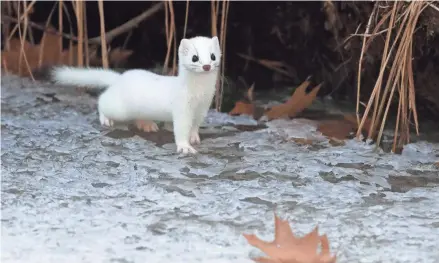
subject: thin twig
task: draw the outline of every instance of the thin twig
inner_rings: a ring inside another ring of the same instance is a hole
[[[137,26],[143,21],[150,17],[159,11],[163,8],[163,2],[159,2],[141,14],[133,18],[125,23],[110,31],[105,34],[106,43],[110,43],[113,39]],[[90,44],[100,44],[101,42],[101,38],[99,35],[98,37],[90,38],[89,41]]]
[[[19,24],[18,28],[20,39],[21,48],[20,52],[19,65],[19,73],[21,76],[21,62],[23,57],[26,64],[26,67],[30,75],[32,80],[35,81],[35,79],[33,75],[31,67],[27,58],[26,49],[25,51],[24,46],[26,41],[25,39],[28,22],[28,14],[26,13],[24,15],[24,33],[21,32],[21,25]],[[24,0],[23,3],[23,9],[28,11],[25,12],[30,12],[28,7],[27,9],[27,4]],[[18,5],[18,13],[20,9]],[[20,4],[20,3],[21,2],[17,3]]]
[[[172,4],[172,0],[168,1],[165,2],[169,4],[168,8],[170,17],[167,17],[171,20],[169,24],[169,31],[167,34],[167,51],[164,64],[163,67],[163,73],[166,74],[167,72],[169,62],[171,47],[173,40],[172,36],[174,32],[175,28],[174,29],[175,24],[174,15]]]
[[[69,39],[76,41],[78,41],[79,40],[75,37],[68,34],[58,32],[58,31],[51,30],[51,29],[37,23],[30,21],[28,21],[29,25],[33,28],[38,29],[40,30],[48,33],[51,34],[64,37],[64,38]],[[2,16],[2,21],[4,18],[4,20],[13,22],[18,23],[19,20],[13,17],[7,16]]]
[[[17,30],[19,26],[26,17],[27,19],[28,14],[31,10],[35,4],[36,2],[36,0],[34,0],[28,5],[28,7],[26,3],[26,8],[24,11],[23,15],[20,15],[20,12],[18,12],[19,14],[18,15],[19,19],[17,19],[17,23],[14,27],[10,33],[9,37],[8,35],[8,40],[10,40],[13,36]],[[20,10],[20,3],[18,0],[17,5],[17,10]]]
[[[10,28],[11,24],[10,21],[6,21],[8,22],[4,22],[4,28],[3,26],[4,31],[2,32],[2,36],[5,40],[6,38],[5,45],[5,50],[10,50],[10,41],[8,38],[10,32]],[[10,15],[12,11],[11,3],[10,1],[6,1],[2,4],[6,6],[0,10],[2,11],[1,16],[2,18],[6,16],[7,15],[5,14]],[[6,65],[6,63],[3,64]],[[2,12],[4,11],[5,13]]]
[[[361,78],[361,74],[363,57],[365,52],[365,48],[366,38],[365,36],[363,39],[362,47],[359,60],[358,67],[357,86],[357,93],[356,110],[357,126],[359,126],[360,122],[360,115],[359,110],[360,102],[360,98]],[[365,33],[368,34],[370,27],[372,19],[375,13],[377,8],[377,4],[376,3],[371,14],[367,23]]]
[[[172,75],[175,76],[177,71],[177,35],[175,23],[175,19],[174,17],[172,21],[173,25],[173,46],[173,60]],[[173,17],[175,16],[174,14],[174,10],[172,5],[170,5],[170,9]]]
[[[45,34],[44,33],[40,43],[39,48],[38,66],[39,67],[41,67],[43,63],[44,53],[45,49],[44,49],[46,42],[47,35]],[[56,6],[56,4],[54,4],[48,17],[46,21],[46,27],[49,27],[51,19],[55,10]]]
[[[133,34],[133,30],[129,31],[129,32],[124,41],[122,47],[122,49],[126,49],[126,45],[127,46],[129,41]]]
[[[156,4],[138,16],[137,16],[123,24],[112,30],[106,33],[105,37],[108,44],[116,37],[128,31],[133,29],[135,27],[140,23],[153,15],[159,11],[163,8],[163,3],[161,2]],[[75,40],[73,41],[79,42],[79,38],[71,35],[55,31],[49,30],[43,26],[37,23],[29,21],[29,25],[34,28],[47,32],[50,34],[58,35],[70,40]],[[100,45],[101,43],[101,36],[91,38],[87,40],[89,44],[93,44]],[[2,16],[2,20],[4,19],[9,21],[19,23],[20,19],[8,16]],[[11,32],[10,36],[8,39],[12,36],[14,32]]]
[[[438,7],[431,3],[428,3],[428,6],[433,8],[434,9],[439,12],[439,7]]]
[[[237,53],[237,55],[247,60],[255,62],[270,69],[279,73],[292,79],[294,79],[294,76],[287,71],[280,68],[273,63],[275,61],[270,61],[262,59],[257,59],[252,57],[248,55],[240,54],[242,53]]]
[[[229,1],[225,0],[223,2],[222,15],[221,36],[222,52],[223,54],[221,63],[221,74],[222,78],[220,91],[219,102],[217,107],[217,111],[221,113],[221,108],[223,99],[224,87],[224,83],[223,79],[225,78],[225,55],[226,51],[225,50],[227,26],[227,20],[229,4]]]

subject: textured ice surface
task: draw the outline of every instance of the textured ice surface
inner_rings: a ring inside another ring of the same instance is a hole
[[[273,209],[290,221],[294,232],[301,235],[310,231],[318,224],[320,233],[326,233],[331,243],[331,250],[337,253],[340,262],[439,262],[439,205],[438,170],[433,164],[439,157],[439,145],[425,142],[408,145],[401,155],[386,154],[367,144],[351,140],[345,146],[333,147],[318,133],[312,121],[298,119],[291,121],[277,120],[267,123],[267,129],[226,134],[236,124],[256,125],[254,121],[244,117],[232,117],[211,111],[205,125],[211,128],[204,131],[220,135],[202,141],[199,155],[183,157],[175,154],[175,145],[171,143],[159,146],[138,136],[114,140],[104,135],[105,129],[98,124],[95,99],[72,90],[34,84],[16,77],[2,76],[1,186],[2,224],[1,262],[198,262],[252,262],[248,257],[259,252],[247,244],[241,233],[254,233],[267,240],[273,239]],[[292,137],[314,139],[315,145],[301,145],[294,142]],[[56,91],[55,99],[49,94]]]

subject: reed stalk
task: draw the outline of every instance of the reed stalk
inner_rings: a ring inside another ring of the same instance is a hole
[[[48,34],[44,34],[42,38],[39,46],[38,63],[38,67],[42,66],[43,62],[44,54],[45,49],[44,49],[46,41],[47,35]],[[51,19],[55,10],[56,5],[55,3],[47,19],[46,20],[45,27],[48,28],[50,24]]]
[[[19,33],[20,43],[19,64],[19,74],[23,74],[21,64],[22,66],[22,64],[23,59],[26,65],[26,68],[28,71],[32,80],[35,80],[26,54],[25,45],[25,38],[28,27],[28,14],[30,11],[32,9],[27,6],[27,1],[23,1],[23,9],[25,13],[22,15],[24,24],[24,32],[22,32],[21,27],[21,23],[17,23]],[[20,17],[20,10],[21,10],[20,6],[21,2],[18,2],[17,9],[18,16]]]
[[[190,4],[189,0],[187,0],[186,3],[185,19],[184,30],[183,34],[183,38],[186,38],[186,34],[188,21],[189,9],[189,2]]]
[[[168,0],[170,1],[165,1],[165,28],[167,44],[167,50],[165,59],[163,67],[163,74],[168,74],[168,66],[170,58],[171,49],[173,42],[175,42],[176,38],[175,27],[175,23],[174,10],[172,0]],[[173,63],[172,73],[170,74],[175,75],[176,69],[176,47],[174,50],[174,57],[175,59]],[[176,43],[173,44],[176,45]]]
[[[63,12],[64,2],[63,0],[59,0],[58,3],[58,17],[59,23],[58,30],[61,34],[63,31]],[[60,36],[58,42],[59,40],[58,47],[59,47],[58,54],[58,62],[59,64],[62,60],[63,46],[63,40]]]
[[[413,37],[416,25],[420,15],[425,8],[430,5],[430,1],[414,1],[412,2],[394,2],[392,8],[383,15],[380,21],[375,27],[374,32],[378,32],[381,26],[384,22],[389,17],[387,24],[387,34],[380,66],[380,71],[359,125],[357,133],[357,137],[361,137],[361,131],[369,115],[372,108],[371,125],[368,135],[368,139],[376,139],[377,146],[380,145],[383,133],[390,107],[394,101],[395,90],[398,95],[398,104],[392,152],[400,152],[404,144],[410,143],[410,121],[413,116],[416,133],[419,136],[419,126],[416,106],[412,62]],[[357,115],[358,109],[360,92],[362,54],[361,57],[358,75],[357,98]],[[378,19],[379,12],[372,12],[369,22],[373,19]],[[366,52],[369,45],[363,42],[362,55]],[[369,44],[377,36],[372,34],[368,40]],[[368,36],[368,28],[364,34]],[[386,79],[384,79],[384,74],[388,73]],[[375,135],[378,128],[379,128],[378,134]],[[393,56],[394,49],[396,53]],[[376,6],[380,5],[379,1]]]
[[[81,68],[84,64],[84,54],[83,56],[84,50],[84,23],[83,10],[83,6],[84,2],[82,1],[75,1],[75,2],[71,4],[73,5],[77,23],[77,35],[78,39],[77,52],[77,65]]]
[[[99,13],[100,19],[101,42],[102,54],[102,64],[104,68],[108,68],[109,66],[107,44],[105,26],[105,18],[104,13],[103,0],[98,0]]]
[[[86,4],[83,5],[84,23],[84,51],[85,65],[88,66],[90,65],[90,53],[88,41],[88,29],[86,8]],[[108,56],[107,55],[105,46],[105,54],[104,56],[104,51],[103,49],[102,52],[102,64],[104,68],[105,66],[104,57]],[[99,13],[100,19],[101,17],[101,13],[100,2],[98,2]],[[101,47],[104,49],[104,44],[106,47],[106,41],[102,41],[102,43]],[[108,58],[107,60],[107,65],[108,63]],[[102,16],[103,18],[103,14],[102,12]],[[104,31],[104,35],[105,37],[105,33]],[[100,23],[102,23],[101,20]],[[102,32],[102,27],[101,30]]]

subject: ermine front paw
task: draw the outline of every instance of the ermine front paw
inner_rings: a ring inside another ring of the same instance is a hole
[[[192,132],[190,138],[190,143],[193,144],[200,144],[200,140],[199,133],[197,132]]]
[[[159,129],[156,123],[152,121],[141,120],[137,120],[136,123],[136,127],[140,130],[146,132],[157,132]]]
[[[102,126],[112,127],[114,125],[114,121],[109,119],[109,118],[106,117],[102,114],[100,114],[100,122]]]
[[[177,153],[181,153],[186,154],[190,153],[192,154],[196,154],[197,152],[192,146],[187,143],[179,143],[181,144],[177,144]]]

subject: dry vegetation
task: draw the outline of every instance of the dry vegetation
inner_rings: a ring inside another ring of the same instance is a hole
[[[409,142],[409,132],[411,123],[413,119],[417,135],[419,132],[419,127],[415,96],[415,90],[412,63],[413,36],[420,15],[427,7],[432,6],[432,2],[426,1],[413,1],[408,3],[402,2],[385,3],[387,7],[383,8],[380,3],[376,4],[369,19],[369,22],[363,35],[363,44],[361,52],[360,60],[358,64],[357,109],[357,120],[359,124],[357,135],[361,135],[361,130],[372,110],[371,127],[368,134],[368,138],[375,139],[380,142],[390,106],[396,90],[399,96],[398,101],[397,118],[394,137],[393,152],[397,152],[405,144]],[[382,56],[379,74],[363,115],[363,117],[360,122],[360,100],[361,78],[363,54],[366,53],[371,42],[381,34],[386,34],[384,49],[382,51]],[[378,21],[375,25],[371,31],[371,25],[373,20]]]
[[[2,1],[1,5],[4,45],[2,53],[2,70],[33,78],[33,70],[47,64],[64,64],[82,66],[100,65],[108,68],[114,61],[126,59],[131,53],[122,49],[108,49],[109,45],[115,37],[127,32],[158,12],[165,12],[165,27],[167,50],[162,69],[163,74],[177,74],[177,54],[178,43],[176,32],[174,3],[170,1],[157,2],[142,13],[116,28],[105,33],[105,25],[104,0],[98,0],[101,35],[89,39],[87,31],[86,6],[84,1],[55,1],[51,14],[44,25],[33,23],[30,19],[36,0],[31,1]],[[397,152],[403,145],[409,142],[410,127],[414,126],[417,134],[419,129],[416,101],[416,90],[412,66],[414,34],[421,13],[428,9],[439,11],[432,1],[394,2],[376,2],[366,25],[357,26],[365,29],[363,34],[352,34],[351,37],[362,38],[362,49],[358,64],[357,89],[357,136],[360,136],[366,122],[370,120],[367,137],[374,140],[379,144],[391,105],[397,103],[397,115],[393,151]],[[221,70],[222,76],[219,81],[215,98],[215,108],[221,112],[224,81],[224,66],[227,60],[226,39],[229,1],[217,1],[211,0],[211,34],[219,36],[221,47],[224,53]],[[385,44],[381,52],[382,56],[379,73],[372,91],[367,102],[361,102],[360,95],[362,81],[363,61],[376,38],[385,36]],[[337,29],[340,22],[339,14],[333,2],[325,0],[322,4],[327,20],[327,27],[332,30],[335,38],[340,39]],[[68,16],[66,5],[72,5],[76,17],[68,17],[69,21],[77,23],[77,32],[73,32],[71,23],[63,26],[63,16]],[[282,74],[288,74],[288,71],[274,61],[260,60],[263,65]],[[45,30],[44,36],[38,46],[34,41],[31,28]],[[58,15],[61,22],[56,30],[50,26],[51,15]],[[183,37],[185,36],[188,22],[188,12],[192,4],[187,0],[185,21]],[[70,40],[69,48],[63,51],[62,38]],[[65,26],[70,27],[70,34],[63,33]],[[96,56],[98,48],[101,50],[101,57]]]

